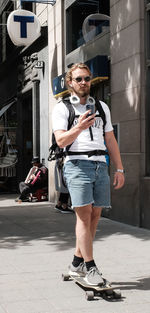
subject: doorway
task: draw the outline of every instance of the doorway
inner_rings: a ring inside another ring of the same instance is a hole
[[[33,154],[33,141],[32,120],[32,88],[31,90],[24,94],[23,95],[18,104],[18,130],[17,135],[18,155],[18,161],[17,174],[18,182],[23,181],[27,175],[28,172],[31,167],[31,161]]]

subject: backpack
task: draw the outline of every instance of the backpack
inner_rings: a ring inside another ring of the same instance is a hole
[[[66,147],[66,151],[64,151],[64,149],[59,147],[57,144],[54,133],[52,133],[52,144],[49,149],[49,152],[48,161],[56,160],[61,158],[63,159],[67,154],[71,155],[80,154],[88,154],[89,157],[95,154],[104,155],[109,154],[105,151],[101,150],[94,150],[93,153],[90,151],[84,152],[69,152],[69,150],[72,144]],[[69,98],[67,98],[62,100],[63,102],[66,106],[69,111],[68,124],[68,130],[70,129],[76,116],[75,113],[75,111]],[[105,113],[99,100],[95,99],[95,106],[99,113],[99,115],[96,115],[101,117],[103,121],[103,136],[106,123],[106,118]],[[88,130],[90,130],[91,140],[93,140],[92,138],[91,129]],[[100,151],[100,153],[97,152]]]

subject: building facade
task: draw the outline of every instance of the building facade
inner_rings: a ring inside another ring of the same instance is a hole
[[[0,43],[1,47],[0,52],[0,109],[5,110],[0,118],[0,130],[1,142],[3,142],[3,146],[0,151],[3,159],[7,158],[12,159],[13,150],[17,157],[17,161],[13,172],[2,169],[0,164],[0,171],[1,191],[17,191],[19,182],[24,180],[31,166],[31,160],[33,156],[38,155],[43,163],[48,166],[47,156],[48,154],[49,129],[48,122],[48,77],[49,73],[48,62],[48,40],[47,17],[47,4],[37,4],[30,2],[22,2],[22,9],[32,12],[37,15],[41,25],[41,33],[38,39],[28,46],[17,46],[12,43],[7,32],[7,19],[10,13],[15,10],[20,9],[20,1],[3,0],[0,5],[0,14],[1,24]]]
[[[48,27],[49,49],[49,66],[50,70],[49,81],[50,88],[49,93],[50,112],[49,117],[50,132],[52,131],[51,126],[51,114],[54,106],[58,98],[66,96],[66,90],[64,84],[64,75],[70,65],[76,62],[85,62],[89,65],[93,72],[94,77],[93,82],[92,92],[98,96],[108,104],[110,108],[116,137],[120,148],[122,158],[126,173],[126,182],[125,187],[118,191],[114,191],[112,186],[112,209],[110,213],[110,217],[119,221],[142,227],[150,228],[150,191],[150,162],[149,121],[150,117],[149,102],[149,25],[150,1],[131,0],[89,1],[79,1],[71,0],[61,1],[57,0],[55,7],[49,7],[49,23]],[[54,202],[55,196],[53,170],[53,164],[50,163],[50,199]],[[113,179],[114,168],[110,163],[110,168],[111,182]],[[104,62],[104,58],[106,63],[103,73],[101,72]]]
[[[18,150],[18,160],[11,178],[11,187],[26,176],[32,155],[39,154],[49,169],[49,201],[54,202],[57,196],[54,181],[54,162],[47,162],[48,148],[51,143],[52,126],[51,119],[52,111],[58,99],[68,96],[64,81],[64,77],[67,70],[73,63],[84,62],[89,66],[93,74],[91,94],[96,96],[107,103],[111,111],[113,126],[120,150],[126,174],[126,184],[121,190],[115,192],[112,186],[112,209],[110,213],[110,218],[141,227],[150,228],[150,142],[149,138],[150,116],[149,96],[150,82],[150,0],[97,0],[93,1],[65,0],[56,0],[55,5],[27,2],[23,4],[23,8],[33,11],[39,18],[42,26],[41,35],[35,42],[25,48],[15,47],[11,42],[7,34],[6,23],[8,14],[19,7],[19,1],[2,0],[0,6],[0,47],[0,113],[0,141],[6,133],[6,144],[0,147],[0,151],[4,156],[8,149]],[[114,170],[113,164],[110,164],[109,170],[112,182]],[[6,177],[0,177],[0,181],[4,181]]]

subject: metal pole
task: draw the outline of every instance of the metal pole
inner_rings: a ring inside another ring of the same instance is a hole
[[[35,81],[33,82],[32,99],[32,118],[33,136],[33,154],[34,156],[39,155],[40,157],[40,125],[39,120],[40,122],[39,100],[39,81]]]

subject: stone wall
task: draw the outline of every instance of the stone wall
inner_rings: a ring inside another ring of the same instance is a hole
[[[111,110],[113,123],[119,123],[120,133],[120,149],[123,162],[126,173],[126,183],[123,189],[119,191],[114,191],[112,188],[112,205],[113,209],[111,214],[113,219],[114,218],[124,222],[136,225],[140,225],[140,180],[142,168],[142,164],[141,162],[144,145],[141,145],[145,138],[141,134],[141,107],[145,106],[143,90],[142,86],[143,82],[142,77],[143,77],[142,66],[144,57],[141,42],[141,33],[144,29],[144,3],[142,6],[140,0],[131,0],[133,1],[122,0],[118,1],[110,0],[111,6],[110,10],[111,14],[111,81]],[[111,172],[112,179],[114,170],[112,167]]]

